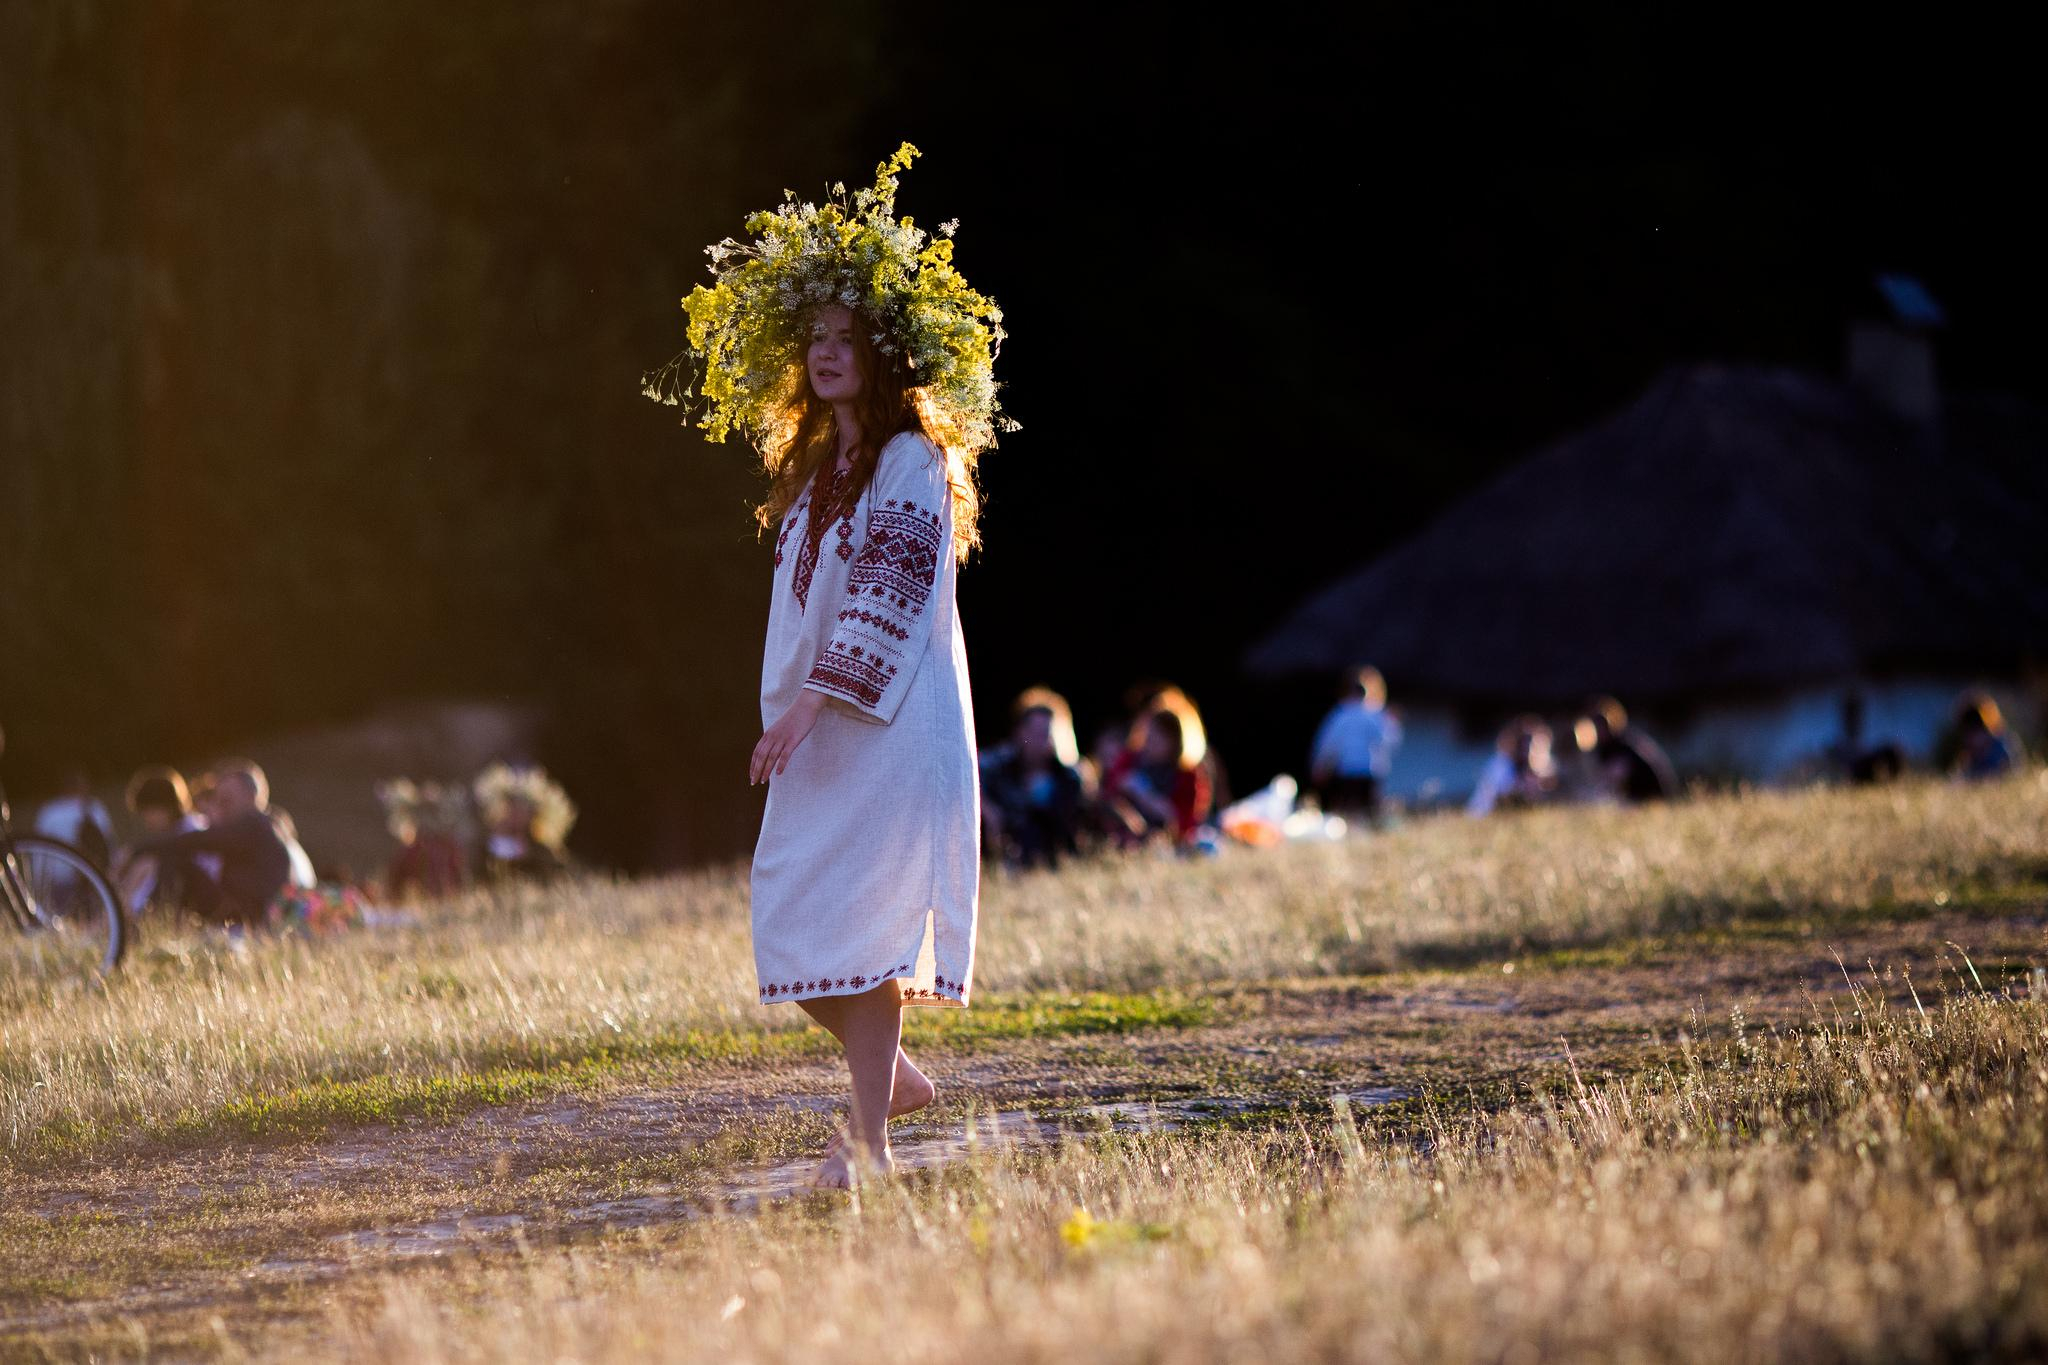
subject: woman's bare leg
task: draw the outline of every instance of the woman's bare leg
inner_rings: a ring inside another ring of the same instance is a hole
[[[935,1085],[913,1062],[899,1044],[896,1060],[888,1117],[893,1120],[928,1106],[935,1098]],[[837,1151],[842,1143],[842,1135],[836,1131],[829,1140],[826,1150],[827,1157]]]
[[[890,979],[873,989],[855,995],[828,997],[798,1003],[841,1042],[849,1066],[852,1096],[850,1119],[853,1150],[835,1149],[822,1164],[813,1183],[826,1187],[848,1187],[858,1178],[854,1161],[888,1170],[890,1166],[887,1126],[901,1037],[901,996],[897,980]]]

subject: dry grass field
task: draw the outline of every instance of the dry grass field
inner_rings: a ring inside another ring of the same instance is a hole
[[[831,1361],[930,1345],[985,1360],[1890,1360],[2048,1356],[2048,770],[1992,784],[1734,795],[1648,810],[1585,809],[1429,819],[1342,845],[1229,850],[1212,861],[1129,859],[986,883],[973,1009],[913,1012],[908,1044],[941,1086],[934,1110],[897,1125],[902,1178],[846,1197],[800,1191],[844,1088],[829,1041],[792,1010],[754,1002],[744,870],[483,896],[434,907],[418,927],[235,945],[146,925],[124,976],[105,988],[42,977],[0,942],[0,1357]]]

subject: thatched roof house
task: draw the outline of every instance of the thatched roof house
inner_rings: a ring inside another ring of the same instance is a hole
[[[1716,702],[1891,676],[2010,676],[2048,656],[2048,413],[2013,399],[1943,397],[1941,411],[1902,415],[1861,386],[1782,368],[1703,364],[1669,369],[1635,403],[1595,426],[1542,449],[1451,508],[1418,535],[1310,597],[1246,655],[1246,670],[1268,676],[1378,665],[1397,694],[1474,712],[1578,704],[1594,692],[1689,713]]]
[[[1417,536],[1308,599],[1246,657],[1251,672],[1328,671],[1369,660],[1407,689],[1463,698],[1566,703],[1599,691],[1646,697],[1766,689],[1897,667],[2010,668],[2024,655],[2048,652],[2048,416],[2012,400],[1952,400],[1938,427],[1898,421],[1845,385],[1793,370],[1700,365],[1669,370],[1640,399],[1609,420],[1540,451],[1453,507]]]

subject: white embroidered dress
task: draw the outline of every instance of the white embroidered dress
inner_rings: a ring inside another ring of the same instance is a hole
[[[952,503],[944,454],[919,433],[903,432],[884,444],[868,489],[811,547],[810,510],[818,482],[798,498],[779,529],[762,679],[764,731],[808,688],[829,699],[781,773],[772,773],[751,875],[752,927],[760,994],[764,1003],[857,993],[897,976],[907,1004],[967,1005],[976,937],[980,855],[979,771],[964,638],[956,609]]]

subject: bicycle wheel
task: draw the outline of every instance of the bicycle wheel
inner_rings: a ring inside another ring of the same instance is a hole
[[[61,841],[38,835],[16,836],[0,853],[0,893],[15,904],[23,934],[21,949],[41,970],[114,972],[127,948],[127,923],[118,894],[106,877],[83,852]]]

